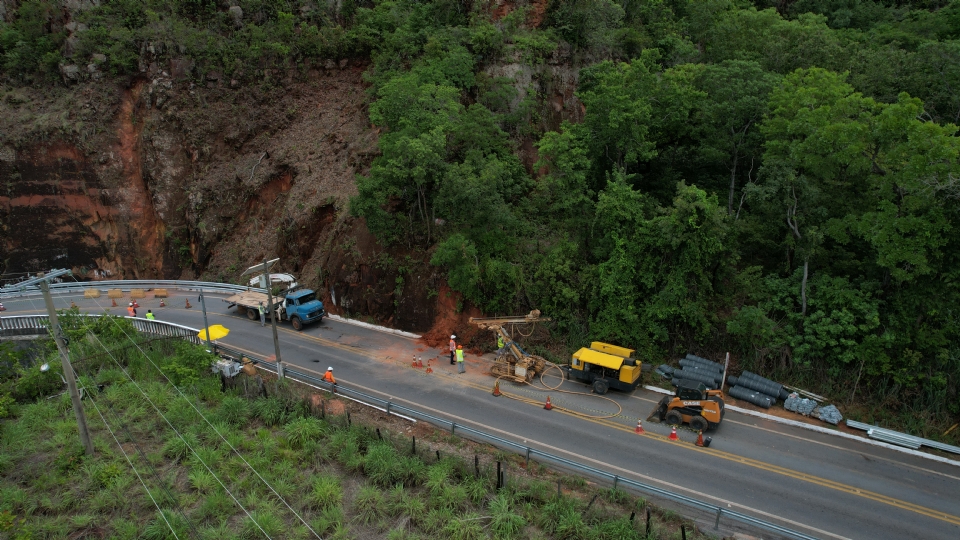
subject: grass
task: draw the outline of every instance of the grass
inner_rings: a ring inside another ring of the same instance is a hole
[[[163,539],[181,537],[240,540],[248,538],[314,538],[306,524],[325,539],[382,538],[409,540],[437,537],[457,540],[534,538],[597,540],[643,538],[644,520],[628,521],[630,512],[648,505],[620,490],[590,488],[584,479],[562,475],[565,495],[557,497],[555,474],[544,480],[530,477],[514,456],[500,455],[460,440],[451,445],[447,435],[422,437],[445,445],[439,462],[430,447],[412,456],[409,436],[391,432],[386,426],[363,426],[355,413],[352,425],[337,417],[316,418],[301,398],[284,386],[278,396],[248,398],[240,388],[221,393],[219,380],[205,376],[183,392],[191,397],[189,403],[171,387],[158,379],[149,365],[127,366],[153,404],[114,366],[84,375],[108,384],[94,399],[141,477],[136,476],[99,416],[88,414],[94,408],[87,402],[88,420],[97,450],[95,457],[85,456],[79,444],[68,396],[18,405],[15,418],[0,422],[0,519],[0,537],[41,539],[100,535],[110,539]],[[492,469],[484,466],[476,477],[472,457],[480,451],[486,459],[498,456],[510,470],[509,486],[497,492]],[[679,518],[656,512],[652,538],[671,538]],[[585,505],[595,493],[599,497],[585,516]],[[159,417],[162,413],[177,429],[179,436]],[[157,503],[146,495],[140,477]],[[464,448],[462,456],[450,448]]]

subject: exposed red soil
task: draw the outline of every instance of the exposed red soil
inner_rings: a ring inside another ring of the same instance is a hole
[[[131,233],[136,238],[139,251],[139,259],[144,262],[142,269],[146,275],[139,275],[141,268],[133,268],[136,277],[163,277],[164,227],[154,207],[152,195],[149,191],[144,180],[141,146],[141,134],[144,124],[144,114],[140,96],[145,82],[139,79],[131,88],[124,92],[121,102],[117,133],[118,140],[116,149],[121,158],[123,179],[127,182],[124,199],[130,221]]]
[[[475,326],[469,323],[470,317],[480,317],[484,314],[478,309],[472,306],[468,307],[461,312],[457,312],[457,306],[461,298],[461,294],[452,290],[445,282],[440,288],[437,296],[436,315],[433,325],[429,331],[422,335],[422,341],[429,346],[444,349],[447,345],[451,335],[456,335],[458,344],[473,345],[482,332]]]

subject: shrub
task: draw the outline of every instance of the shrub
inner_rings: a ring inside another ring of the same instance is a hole
[[[444,528],[445,535],[452,540],[479,540],[485,537],[483,528],[479,520],[480,516],[473,514],[465,514],[462,518],[449,521]]]
[[[369,525],[381,521],[385,516],[383,500],[383,495],[380,490],[373,486],[365,486],[359,490],[354,501],[357,521],[364,525]]]
[[[338,505],[325,507],[316,518],[311,523],[312,528],[319,534],[323,535],[337,530],[343,527],[344,515],[342,507]]]
[[[522,530],[526,523],[523,517],[511,511],[509,498],[502,493],[491,500],[489,507],[492,517],[490,526],[496,539],[509,539],[517,537]]]
[[[415,522],[419,521],[426,512],[426,505],[420,498],[406,490],[402,484],[397,484],[387,493],[386,500],[386,510],[389,515],[393,517],[404,515],[408,517]]]
[[[177,462],[180,462],[192,454],[191,447],[196,449],[199,443],[195,435],[189,433],[185,433],[181,436],[173,435],[169,437],[162,451],[164,456]]]
[[[253,408],[255,416],[269,426],[276,426],[282,424],[286,418],[287,414],[286,405],[279,399],[275,397],[259,399],[255,402]]]
[[[251,517],[244,520],[240,536],[244,540],[250,540],[263,538],[265,532],[269,538],[279,538],[283,532],[285,526],[283,521],[275,514],[271,511],[264,509],[251,511]]]
[[[303,448],[309,441],[318,439],[323,435],[325,431],[323,423],[318,419],[310,417],[296,419],[288,423],[283,427],[292,448]]]
[[[244,427],[248,423],[251,411],[250,403],[247,399],[236,396],[227,396],[221,402],[216,415],[218,419],[236,428]]]
[[[210,492],[217,486],[217,482],[214,476],[204,468],[200,469],[195,469],[188,474],[188,478],[191,486],[194,490],[205,494]]]
[[[364,470],[370,480],[379,486],[384,487],[388,487],[403,481],[405,474],[402,468],[402,462],[393,446],[384,442],[380,442],[370,447],[364,461]]]
[[[341,503],[343,495],[343,490],[338,478],[331,476],[323,475],[316,479],[313,483],[310,495],[310,502],[314,508],[317,508],[322,510],[330,507],[337,506]]]

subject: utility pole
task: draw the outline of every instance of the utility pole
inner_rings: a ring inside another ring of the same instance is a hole
[[[241,276],[241,277],[254,273],[261,273],[261,284],[266,288],[268,296],[268,309],[270,309],[272,333],[275,351],[278,378],[283,379],[284,375],[280,352],[276,322],[276,309],[273,304],[273,298],[269,270],[272,265],[279,261],[279,257],[268,262],[265,258],[261,264],[248,268]]]
[[[63,338],[56,311],[49,290],[48,281],[59,276],[72,274],[68,268],[63,270],[55,270],[46,275],[41,274],[36,278],[16,284],[15,288],[22,289],[37,283],[42,291],[49,317],[50,325],[50,331],[53,335],[61,358],[63,373],[71,398],[73,408],[77,421],[81,441],[87,455],[93,455],[94,451],[76,382],[76,377],[71,365],[67,346]]]
[[[272,288],[266,259],[264,259],[262,267],[264,272],[268,297],[268,303],[271,307],[271,319],[272,333],[275,350],[278,378],[283,380],[284,376],[283,367],[281,360],[276,322],[276,310],[273,306]]]
[[[209,328],[205,306],[203,291],[201,286],[200,293],[200,300],[202,309],[204,324],[205,334],[207,346],[210,351],[216,353],[212,347],[209,336]]]

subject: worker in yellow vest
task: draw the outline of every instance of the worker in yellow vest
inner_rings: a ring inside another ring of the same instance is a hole
[[[464,355],[462,345],[458,345],[456,352],[456,359],[458,371],[459,375],[465,373],[464,359]]]

